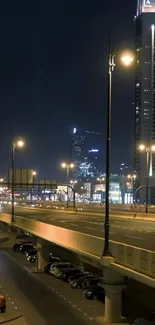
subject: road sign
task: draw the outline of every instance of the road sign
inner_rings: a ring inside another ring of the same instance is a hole
[[[57,189],[57,181],[53,180],[40,180],[39,183],[39,188],[42,189],[49,189],[54,190],[52,189]]]
[[[34,180],[33,171],[33,169],[15,169],[14,172],[14,188],[17,189],[32,189]],[[8,179],[9,183],[8,185],[11,189],[12,187],[12,170],[10,167],[9,172]]]

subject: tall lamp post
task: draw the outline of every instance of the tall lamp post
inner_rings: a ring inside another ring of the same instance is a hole
[[[149,176],[150,154],[154,152],[155,152],[155,145],[147,146],[143,144],[142,143],[139,147],[139,149],[141,152],[145,152],[146,154],[146,194],[145,207],[145,211],[147,215],[148,212],[148,199],[149,183]]]
[[[69,174],[70,170],[74,168],[76,166],[72,163],[69,163],[63,162],[61,165],[62,168],[66,169],[67,175],[67,184],[69,180]],[[68,185],[67,188],[67,209],[68,207],[68,198],[69,200],[68,193]]]
[[[108,82],[108,90],[107,95],[108,93],[107,118],[107,126],[106,147],[106,183],[105,204],[105,221],[104,225],[105,231],[105,238],[103,256],[111,256],[110,248],[109,243],[109,235],[110,229],[109,214],[110,200],[109,202],[110,186],[110,174],[111,154],[111,137],[112,107],[112,74],[114,70],[115,66],[115,55],[111,50],[111,45],[109,41],[109,61]],[[121,56],[121,60],[122,64],[126,66],[130,66],[133,62],[134,60],[133,56],[129,53],[126,52]]]
[[[33,193],[34,189],[35,177],[37,174],[38,173],[34,170],[33,169],[32,176],[32,187],[31,196],[31,200],[32,202]]]
[[[14,203],[15,189],[15,152],[16,148],[22,149],[25,145],[25,141],[21,139],[20,140],[14,141],[12,144],[12,222],[14,222],[14,204],[15,202]]]
[[[134,182],[136,179],[136,175],[135,174],[131,175],[129,175],[131,174],[127,175],[127,177],[130,182],[129,186],[130,185],[131,185],[133,198],[133,202],[134,204]],[[132,208],[132,202],[131,204],[132,201],[130,200],[131,206]]]

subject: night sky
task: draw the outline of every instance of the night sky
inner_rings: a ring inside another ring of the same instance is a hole
[[[28,1],[6,0],[0,2],[0,106],[1,110],[0,129],[0,146],[1,150],[0,169],[1,174],[6,173],[10,165],[12,136],[21,135],[27,138],[27,147],[21,152],[16,154],[16,166],[24,168],[35,168],[39,173],[40,178],[61,178],[63,173],[58,168],[60,161],[68,158],[70,151],[70,135],[72,125],[79,125],[84,128],[103,132],[104,137],[106,130],[107,82],[107,70],[108,36],[111,34],[116,53],[119,48],[128,47],[133,49],[134,35],[134,25],[133,20],[136,10],[136,0],[125,1],[121,0],[60,0],[56,1],[48,0],[34,0]],[[115,73],[113,91],[113,133],[112,168],[113,172],[117,172],[121,162],[125,162],[130,165],[132,161],[132,147],[133,109],[132,105],[133,99],[133,71],[125,71],[118,65]],[[102,145],[105,149],[105,141]]]

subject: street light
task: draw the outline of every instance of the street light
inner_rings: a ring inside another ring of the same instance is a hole
[[[15,154],[15,150],[16,148],[19,149],[17,148],[22,149],[25,145],[25,141],[21,139],[15,141],[13,141],[12,146],[12,223],[14,220],[14,197],[15,187],[14,189],[15,183],[14,185],[15,181],[15,169],[14,164],[15,156],[14,158]]]
[[[63,162],[61,165],[62,168],[65,169],[66,169],[67,175],[67,181],[68,183],[70,169],[72,169],[76,166],[72,163],[69,163]],[[67,209],[68,207],[68,184],[67,186]]]
[[[140,144],[139,146],[139,150],[142,152],[146,152],[146,194],[145,207],[145,211],[147,215],[148,212],[148,197],[149,181],[149,171],[150,155],[151,153],[155,152],[155,145],[147,146],[143,144]]]
[[[70,183],[74,186],[76,183],[77,185],[77,180],[71,180]]]
[[[105,178],[97,178],[97,181],[101,183],[105,181]]]
[[[105,222],[104,226],[105,230],[105,240],[103,256],[111,256],[111,254],[109,244],[109,234],[110,230],[109,215],[109,210],[110,204],[109,200],[110,188],[110,174],[111,154],[111,130],[112,110],[112,74],[114,70],[115,66],[115,53],[111,52],[111,43],[109,40],[109,61],[108,82],[108,95],[107,116],[107,126],[106,147],[106,182],[105,203]],[[121,62],[124,66],[128,67],[133,63],[134,59],[133,55],[131,53],[127,52],[123,52],[123,53],[120,58],[121,58]]]
[[[37,173],[34,169],[32,172],[32,187],[31,196],[31,200],[32,202],[34,188],[35,178],[35,177],[37,174]]]
[[[129,175],[131,174],[127,175],[128,180],[130,180],[130,184],[129,182],[128,185],[131,185],[132,192],[133,198],[133,203],[134,201],[134,181],[135,181],[137,176],[135,174],[131,175]],[[131,208],[132,206],[132,201],[131,203]]]

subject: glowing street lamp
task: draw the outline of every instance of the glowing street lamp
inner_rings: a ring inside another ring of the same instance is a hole
[[[104,249],[103,256],[111,256],[109,241],[110,229],[109,215],[110,201],[109,199],[110,195],[110,175],[111,155],[111,145],[112,117],[112,74],[115,68],[115,54],[111,52],[111,43],[109,40],[109,62],[108,83],[108,97],[107,118],[107,126],[106,147],[106,181],[105,202],[105,221],[104,225],[105,231],[105,236]],[[125,52],[124,51],[120,57],[121,61],[121,62],[124,66],[129,67],[133,64],[134,58],[132,54],[126,51]]]
[[[67,172],[67,183],[68,181],[70,169],[72,169],[76,166],[72,163],[63,162],[61,165],[61,166],[64,170],[65,168]],[[68,184],[67,186],[67,209],[68,207]]]
[[[25,145],[25,141],[23,139],[19,139],[15,141],[13,141],[12,146],[12,223],[14,220],[14,198],[15,186],[14,182],[15,184],[15,169],[14,165],[15,159],[15,149],[22,149]]]
[[[97,181],[101,183],[105,181],[105,180],[104,176],[103,178],[97,178]]]
[[[128,52],[124,52],[126,53],[122,54],[121,59],[122,64],[125,66],[127,66],[127,67],[132,65],[134,61],[134,55],[133,57],[132,53]]]
[[[75,184],[77,184],[77,180],[71,180],[70,183],[74,185]]]
[[[155,153],[155,146],[154,144],[149,146],[147,146],[144,144],[140,144],[139,146],[139,150],[146,153],[146,193],[145,208],[145,212],[148,213],[148,197],[149,181],[149,170],[150,156],[154,151]]]

